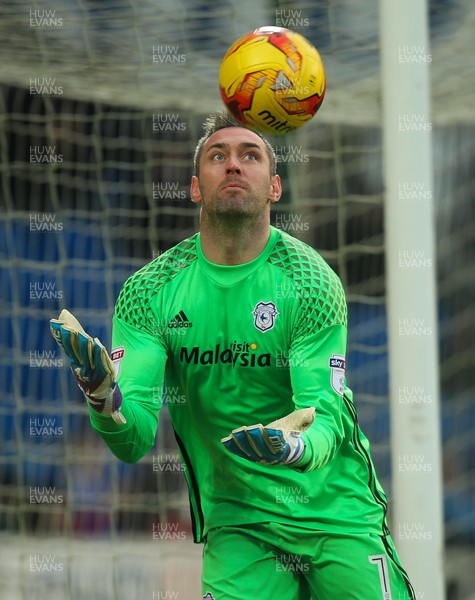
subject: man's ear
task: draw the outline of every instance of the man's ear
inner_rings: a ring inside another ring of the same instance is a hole
[[[271,184],[269,194],[269,201],[272,203],[278,202],[282,194],[281,180],[279,175],[273,175],[271,179]]]
[[[200,203],[202,199],[199,185],[199,181],[197,176],[192,176],[190,188],[190,192],[191,200],[196,203]]]

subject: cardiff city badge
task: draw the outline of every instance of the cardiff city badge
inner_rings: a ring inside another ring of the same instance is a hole
[[[345,378],[345,372],[346,360],[344,355],[334,354],[329,358],[329,365],[331,369],[331,375],[330,380],[332,388],[338,395],[343,396],[344,392]]]
[[[274,303],[272,302],[258,302],[252,312],[254,316],[254,326],[259,330],[263,332],[267,331],[273,328],[275,323],[276,318],[279,313]]]

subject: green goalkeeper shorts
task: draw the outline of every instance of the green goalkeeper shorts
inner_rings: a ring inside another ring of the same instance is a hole
[[[341,600],[413,600],[415,596],[407,575],[400,562],[390,537],[371,534],[344,534],[304,529],[277,523],[260,523],[246,526],[228,526],[214,529],[208,532],[203,554],[202,597],[208,600]]]

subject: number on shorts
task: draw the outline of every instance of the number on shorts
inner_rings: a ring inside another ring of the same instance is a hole
[[[392,600],[392,597],[389,580],[389,576],[387,563],[387,559],[385,555],[374,555],[368,557],[369,563],[377,565],[379,573],[382,595],[383,600]]]

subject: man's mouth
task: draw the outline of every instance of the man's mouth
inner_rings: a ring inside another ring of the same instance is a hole
[[[239,189],[243,190],[246,189],[244,185],[238,182],[229,182],[225,184],[222,189],[225,190],[225,189],[229,189],[233,190],[234,189]]]

